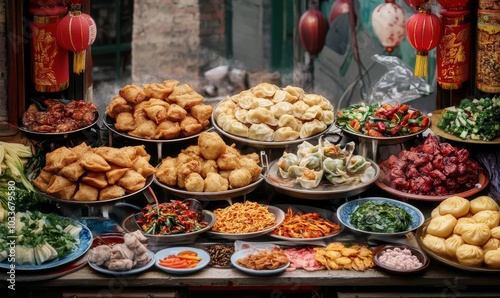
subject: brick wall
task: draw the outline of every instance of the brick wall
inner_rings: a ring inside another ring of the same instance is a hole
[[[7,116],[7,53],[6,30],[6,0],[0,0],[0,120],[6,120]]]

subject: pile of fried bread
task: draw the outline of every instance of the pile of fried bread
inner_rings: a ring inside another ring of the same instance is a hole
[[[115,121],[114,127],[117,131],[126,133],[131,136],[146,139],[171,139],[194,135],[204,130],[210,123],[210,119],[213,109],[211,105],[203,103],[204,97],[195,91],[190,84],[181,84],[176,80],[166,80],[161,83],[155,83],[145,84],[141,87],[136,85],[127,85],[119,90],[119,95],[115,96],[106,108],[107,115]]]
[[[81,201],[88,201],[107,200],[121,197],[128,193],[133,193],[145,187],[147,177],[155,173],[156,169],[149,163],[150,156],[146,151],[144,145],[116,148],[104,146],[91,149],[85,142],[81,144],[70,148],[64,146],[46,154],[46,164],[39,174],[33,181],[34,185],[41,191],[59,199]]]

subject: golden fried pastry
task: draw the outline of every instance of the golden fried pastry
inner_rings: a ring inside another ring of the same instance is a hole
[[[117,183],[120,186],[124,188],[128,191],[133,192],[139,190],[145,186],[146,178],[136,171],[131,169],[129,169]]]
[[[133,111],[133,107],[122,97],[118,95],[115,95],[108,106],[106,106],[106,112],[108,116],[114,119],[118,116],[117,115],[123,112],[131,112]]]
[[[177,85],[178,85],[179,81],[174,79],[170,79],[172,80],[164,80],[162,83],[169,92],[170,93],[172,93]]]
[[[64,167],[59,171],[59,175],[60,175],[74,182],[78,180],[85,172],[85,169],[84,169],[82,164],[78,161],[76,161]]]
[[[180,106],[186,110],[188,110],[192,107],[202,102],[204,98],[194,90],[190,84],[185,84],[178,86],[176,86],[172,93],[168,96],[168,100],[176,103]]]
[[[184,186],[185,190],[193,192],[203,192],[204,188],[204,180],[199,173],[193,172],[188,175],[185,180]]]
[[[247,157],[243,157],[239,159],[239,161],[240,167],[246,169],[250,172],[252,178],[251,179],[252,182],[258,180],[263,169],[251,158]]]
[[[129,135],[136,137],[147,139],[154,139],[156,133],[157,125],[154,121],[150,120],[147,120],[137,126],[134,130],[129,132]]]
[[[100,201],[117,198],[124,196],[126,194],[126,190],[122,187],[118,185],[110,185],[100,190],[98,200]]]
[[[200,164],[204,162],[203,158],[200,156],[183,152],[182,152],[177,155],[177,163],[180,164],[184,164],[189,162],[193,160],[195,160],[200,163]]]
[[[220,155],[216,160],[219,170],[233,170],[239,168],[240,164],[239,163],[239,159],[240,155],[233,152],[230,152],[226,151],[226,152]]]
[[[260,164],[260,159],[259,154],[258,154],[254,152],[250,153],[242,155],[241,154],[241,158],[249,158],[253,160],[258,164]]]
[[[145,84],[143,85],[143,89],[148,98],[155,98],[164,99],[168,97],[171,93],[173,90],[173,88],[169,88],[169,87],[163,84],[159,83],[153,83],[149,84]]]
[[[138,172],[140,174],[145,177],[147,177],[151,175],[156,172],[156,168],[149,164],[148,160],[144,157],[142,156],[138,156],[133,162],[133,166],[134,170]]]
[[[116,184],[118,180],[122,178],[126,171],[127,173],[128,169],[129,168],[124,168],[113,166],[111,167],[113,168],[105,173],[108,184]]]
[[[171,139],[175,138],[179,136],[181,132],[181,130],[180,126],[178,122],[173,122],[169,120],[165,120],[156,127],[156,130],[154,138],[157,139]]]
[[[156,178],[161,182],[169,186],[173,186],[177,185],[177,164],[178,166],[177,159],[174,157],[165,157],[167,158],[163,159],[156,173]]]
[[[187,115],[187,111],[184,108],[177,104],[171,104],[168,110],[167,111],[167,119],[172,121],[175,122],[179,122],[184,119]]]
[[[222,154],[226,151],[226,145],[223,139],[218,133],[214,132],[201,132],[198,138],[198,145],[200,148],[200,152],[202,156],[206,159],[210,159],[215,160]]]
[[[217,192],[224,191],[228,190],[228,180],[224,178],[219,174],[214,172],[209,172],[206,177],[204,181],[204,191],[207,192]]]
[[[190,113],[191,115],[198,120],[198,121],[203,127],[207,127],[208,126],[210,122],[210,118],[213,110],[213,106],[208,104],[199,104],[192,107],[191,106]]]
[[[145,145],[139,145],[135,146],[126,146],[119,149],[125,154],[128,155],[131,160],[135,160],[137,156],[141,156],[145,157],[148,161],[150,160],[150,156],[147,152],[145,148]]]
[[[144,110],[149,119],[150,119],[159,124],[166,120],[167,118],[167,108],[163,106],[159,105],[151,105],[147,107]]]
[[[181,150],[181,153],[186,153],[184,154],[190,155],[201,156],[201,150],[199,146],[197,145],[191,145],[186,148]]]
[[[49,185],[49,183],[53,175],[52,173],[44,170],[41,170],[39,174],[33,181],[33,183],[40,191],[45,192]]]
[[[121,149],[105,146],[101,147],[93,148],[93,152],[99,155],[105,159],[108,163],[111,163],[119,166],[122,167],[128,168],[133,166],[133,162],[127,154],[124,154]]]
[[[149,101],[143,101],[133,106],[134,110],[133,111],[134,117],[136,117],[140,114],[138,113],[143,113],[145,108],[149,106],[150,105]]]
[[[60,170],[65,166],[76,161],[78,157],[74,152],[66,147],[60,147],[51,152],[46,154],[46,164],[44,168],[47,171],[55,172]]]
[[[228,179],[229,183],[229,188],[233,189],[242,187],[246,186],[250,184],[252,179],[252,176],[248,170],[244,168],[240,168],[230,172]]]
[[[134,130],[137,126],[135,119],[136,120],[133,114],[129,112],[123,112],[119,114],[118,114],[115,120],[114,128],[118,131],[129,131]]]
[[[77,187],[77,184],[73,182],[72,181],[69,185],[63,188],[59,191],[53,194],[55,197],[66,200],[70,200],[75,192]]]
[[[147,96],[143,89],[136,85],[127,85],[125,86],[119,90],[119,95],[123,97],[127,102],[135,105],[143,101],[147,98]]]
[[[203,162],[200,174],[203,178],[206,178],[208,173],[212,173],[210,172],[217,173],[218,171],[218,169],[217,164],[215,160],[205,160],[207,161]]]
[[[78,189],[74,194],[72,199],[78,201],[95,201],[98,199],[99,191],[98,189],[89,185],[85,183],[79,183]]]
[[[200,163],[196,160],[192,160],[188,162],[183,164],[179,164],[178,168],[177,169],[177,184],[180,188],[184,189],[185,185],[185,180],[187,176],[191,173],[195,172],[198,173],[201,171],[201,167]]]
[[[190,116],[186,116],[180,123],[181,133],[184,136],[190,136],[198,133],[202,131],[203,127],[194,117]]]
[[[85,175],[80,178],[80,181],[89,185],[100,189],[106,187],[108,184],[106,177],[106,174],[102,172],[87,172]]]
[[[58,175],[53,175],[50,180],[48,184],[48,189],[47,187],[46,192],[50,194],[54,194],[62,190],[66,187],[70,186],[74,183],[73,182],[66,178],[62,176]]]
[[[80,157],[79,161],[84,168],[89,171],[96,172],[105,172],[111,169],[111,167],[108,163],[103,157],[98,154],[89,151],[85,153]]]
[[[220,176],[227,180],[228,178],[229,180],[229,176],[232,171],[233,170],[220,170],[220,168],[218,172]]]
[[[83,142],[78,145],[71,148],[70,150],[74,152],[78,158],[82,156],[83,154],[84,153],[92,149],[90,148],[92,147],[88,146],[85,142]]]

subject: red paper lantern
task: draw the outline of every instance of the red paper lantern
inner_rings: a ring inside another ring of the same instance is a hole
[[[353,0],[336,0],[333,4],[330,11],[329,20],[330,26],[334,20],[339,16],[343,14],[348,13],[350,9],[350,6],[349,1],[353,2],[351,1]]]
[[[392,0],[386,0],[386,3],[383,3],[377,6],[372,13],[371,22],[375,33],[387,52],[392,52],[394,48],[398,46],[405,37],[405,28],[406,22],[404,9]]]
[[[303,46],[310,55],[314,57],[321,51],[325,43],[327,30],[328,30],[328,24],[326,19],[321,12],[318,7],[315,3],[311,3],[309,8],[301,17],[298,24],[299,34],[300,40]]]
[[[31,49],[32,78],[35,89],[40,92],[57,92],[68,88],[69,84],[68,57],[68,51],[59,45],[56,38],[56,33],[57,27],[62,17],[67,11],[65,6],[43,7],[33,6],[29,10],[33,17],[30,23]]]
[[[428,10],[420,9],[417,13],[411,16],[408,20],[406,30],[408,40],[412,47],[417,50],[415,69],[415,75],[420,77],[427,76],[428,72],[427,57],[428,59],[428,52],[436,47],[441,37],[441,24],[438,16],[432,13]]]
[[[71,11],[62,19],[57,28],[57,39],[60,45],[67,50],[74,52],[74,58],[73,69],[74,73],[79,74],[85,70],[85,57],[86,49],[94,43],[96,36],[96,24],[90,15],[85,14],[78,10],[74,11]]]

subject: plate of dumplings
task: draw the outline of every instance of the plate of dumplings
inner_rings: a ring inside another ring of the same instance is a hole
[[[141,87],[133,84],[122,87],[106,107],[106,113],[103,121],[106,127],[118,135],[133,139],[151,142],[169,142],[190,139],[197,136],[201,132],[210,128],[211,124],[210,120],[213,109],[213,105],[204,103],[204,97],[195,91],[190,84],[181,84],[176,80],[166,80],[160,83],[153,83],[145,84]]]
[[[212,114],[212,122],[215,129],[225,136],[242,143],[261,148],[281,148],[317,137],[331,128],[334,120],[334,108],[328,99],[318,94],[308,94],[300,87],[288,86],[282,88],[269,83],[261,83],[256,86],[232,96],[227,96],[216,105]]]

